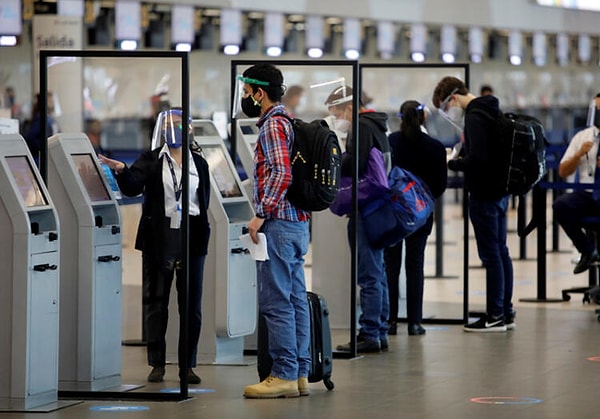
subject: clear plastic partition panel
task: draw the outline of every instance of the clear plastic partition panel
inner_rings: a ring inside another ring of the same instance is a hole
[[[181,59],[177,57],[135,57],[128,56],[120,57],[91,55],[79,57],[48,57],[48,89],[48,115],[53,121],[56,129],[62,132],[85,132],[96,147],[110,154],[125,154],[129,157],[149,147],[155,118],[159,112],[171,106],[183,106],[182,100]]]
[[[188,53],[169,51],[55,50],[40,50],[40,113],[43,139],[57,133],[85,133],[96,152],[131,165],[139,155],[150,147],[155,120],[158,113],[170,107],[181,107],[184,118],[188,118],[190,97]],[[137,342],[144,344],[144,332],[142,324],[142,280],[141,253],[134,249],[135,236],[141,212],[141,197],[125,197],[119,200],[122,220],[123,250],[123,300],[129,302],[124,306],[123,319],[124,342]],[[131,399],[165,400],[187,398],[187,383],[182,383],[181,392],[169,395],[151,392],[132,392]],[[40,156],[40,172],[47,183],[48,146],[47,141],[43,141]],[[183,214],[188,212],[188,176],[183,176]],[[108,392],[95,392],[98,398],[115,397]],[[183,164],[184,173],[188,173],[187,155],[184,155]],[[186,227],[182,244],[186,248],[188,240]],[[187,259],[184,255],[183,265],[187,276]],[[187,227],[188,220],[186,216],[181,225]],[[183,145],[188,146],[188,138],[184,136]]]
[[[467,309],[468,297],[467,283],[468,271],[465,265],[468,258],[468,247],[464,247],[466,226],[461,204],[462,188],[462,174],[449,171],[448,189],[438,200],[434,214],[434,227],[426,245],[424,268],[425,279],[424,290],[423,323],[462,323]],[[461,142],[462,132],[444,118],[432,103],[433,92],[438,82],[446,76],[458,77],[468,85],[468,65],[430,65],[360,64],[363,103],[368,108],[387,113],[389,133],[399,131],[401,119],[399,115],[400,106],[406,101],[413,100],[423,103],[426,116],[425,128],[430,136],[440,141],[447,149],[449,156],[454,147]],[[392,280],[399,281],[399,300],[398,320],[406,320],[406,285],[405,264],[403,259],[399,278]],[[485,292],[476,297],[477,303],[482,302],[485,306]],[[407,249],[405,245],[402,259]],[[486,290],[477,286],[477,290]]]

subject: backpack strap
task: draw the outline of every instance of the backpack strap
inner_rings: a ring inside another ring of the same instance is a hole
[[[534,212],[531,219],[526,225],[521,225],[523,224],[520,219],[525,212],[525,207],[526,203],[524,194],[518,195],[517,220],[517,229],[518,237],[523,238],[530,234],[534,230],[538,227],[538,221]]]
[[[280,113],[275,113],[272,115],[270,116],[280,116],[285,118],[293,124],[294,120],[294,118],[287,114],[282,112]]]
[[[291,125],[292,133],[293,131],[293,130],[295,118],[294,118],[289,115],[285,113],[274,113],[274,114],[270,116],[275,117],[282,117],[289,121]]]

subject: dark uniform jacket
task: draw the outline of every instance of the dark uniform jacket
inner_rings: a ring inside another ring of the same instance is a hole
[[[159,158],[160,149],[143,152],[133,164],[116,177],[121,192],[127,196],[136,196],[143,192],[142,212],[134,248],[159,259],[165,254],[163,247],[167,232],[170,227],[170,220],[165,216],[164,199],[164,191],[162,175],[163,165],[163,158]],[[194,151],[192,155],[199,177],[199,185],[197,191],[200,212],[198,216],[189,216],[189,232],[190,254],[199,256],[206,255],[210,233],[210,228],[207,215],[210,192],[210,183],[208,165],[206,161],[199,153]]]

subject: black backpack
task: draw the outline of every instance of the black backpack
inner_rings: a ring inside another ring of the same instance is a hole
[[[491,137],[497,142],[494,149],[498,151],[499,167],[503,167],[502,178],[498,185],[501,190],[497,191],[501,196],[509,194],[520,196],[524,195],[546,175],[546,159],[545,154],[548,143],[545,137],[543,125],[539,120],[531,116],[511,113],[504,113],[498,118],[480,109],[473,110],[482,114],[496,122],[495,134]],[[524,237],[536,227],[533,219],[524,229],[519,228],[519,236]],[[524,205],[520,198],[519,206]]]
[[[324,120],[320,119],[308,122],[290,117],[284,114],[278,114],[287,118],[292,124],[295,137],[290,154],[290,161],[292,169],[292,181],[287,192],[287,199],[294,205],[301,209],[308,211],[320,211],[328,208],[335,198],[340,184],[341,158],[341,152],[337,136]]]
[[[499,184],[502,190],[497,191],[502,195],[510,194],[515,195],[522,195],[526,193],[546,175],[546,163],[545,152],[547,144],[543,126],[539,120],[530,116],[511,113],[506,113],[499,117],[495,117],[480,109],[473,110],[482,114],[496,122],[496,130],[493,139],[499,142],[494,146],[498,153],[499,164],[503,169],[502,180]]]

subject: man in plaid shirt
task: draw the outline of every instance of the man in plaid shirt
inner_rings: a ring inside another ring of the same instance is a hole
[[[258,302],[260,315],[265,321],[268,335],[269,353],[273,361],[270,375],[262,383],[246,386],[244,396],[248,398],[263,398],[296,397],[300,395],[309,395],[308,376],[311,361],[309,349],[310,337],[310,324],[304,273],[304,256],[308,250],[310,213],[297,208],[287,200],[286,194],[292,180],[292,174],[289,155],[294,139],[294,135],[291,123],[286,117],[287,111],[280,102],[284,91],[283,76],[280,70],[269,64],[259,64],[248,68],[240,79],[243,83],[242,109],[248,117],[258,117],[259,134],[254,156],[254,182],[253,199],[256,214],[247,225],[253,242],[258,243],[258,231],[265,234],[269,259],[265,261],[257,261]]]

